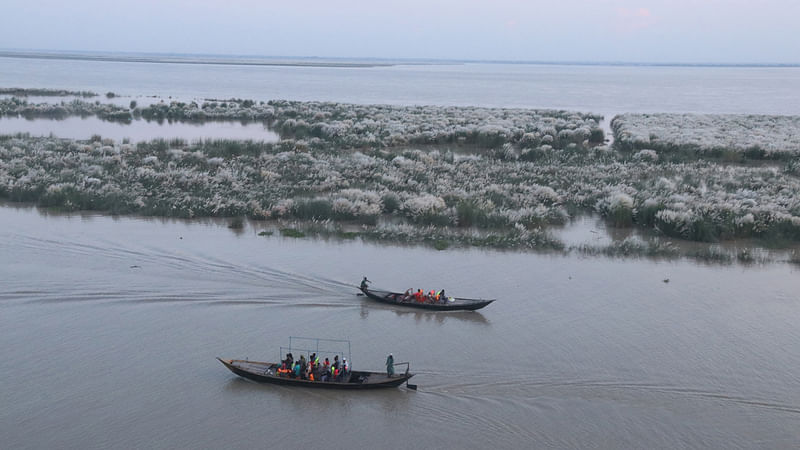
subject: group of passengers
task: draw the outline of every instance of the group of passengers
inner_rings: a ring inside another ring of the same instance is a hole
[[[447,303],[448,299],[444,289],[437,291],[432,290],[427,293],[420,289],[413,293],[413,289],[409,289],[398,299],[402,302],[406,302],[415,301],[419,303]],[[366,277],[364,277],[359,287],[363,290],[367,289],[370,282]],[[390,293],[386,297],[391,297],[397,300],[399,295]]]
[[[448,300],[444,289],[437,291],[431,290],[427,293],[420,289],[413,293],[413,289],[407,289],[400,300],[404,302],[414,301],[420,303],[446,303]]]
[[[292,353],[287,353],[286,359],[281,362],[281,366],[277,370],[277,375],[281,377],[296,378],[303,380],[328,382],[329,381],[345,381],[350,372],[350,367],[345,357],[341,363],[337,354],[332,364],[327,357],[321,363],[319,357],[313,352],[307,361],[303,354],[298,360],[294,360]]]

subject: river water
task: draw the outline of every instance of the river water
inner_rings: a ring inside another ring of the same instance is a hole
[[[791,448],[800,444],[800,313],[798,269],[791,265],[747,266],[706,266],[693,263],[570,257],[484,250],[386,246],[361,242],[259,236],[266,224],[249,222],[243,230],[229,230],[223,221],[190,221],[96,215],[59,215],[30,207],[1,206],[0,363],[0,431],[6,448],[269,448],[279,441],[306,447],[473,448],[553,447],[631,448],[721,447],[730,448]],[[290,335],[350,339],[354,367],[381,371],[387,353],[410,363],[419,389],[345,393],[260,385],[236,377],[215,360],[215,356],[274,361]],[[451,295],[499,298],[480,312],[436,313],[397,310],[356,296],[354,286],[366,274],[379,288],[446,288]]]
[[[207,98],[242,98],[263,101],[277,99],[344,102],[374,104],[422,104],[565,109],[609,115],[624,112],[683,112],[771,114],[800,114],[800,67],[679,67],[576,65],[495,64],[436,64],[357,68],[165,64],[106,61],[53,60],[0,57],[0,86],[11,87],[87,90],[100,93],[112,92],[124,97],[154,96],[189,101]]]
[[[257,233],[275,226],[251,221],[241,230],[228,229],[226,220],[181,220],[78,214],[64,215],[24,206],[4,204],[0,206],[0,435],[3,448],[273,448],[279,445],[306,448],[797,448],[800,444],[800,268],[788,264],[716,266],[681,260],[668,262],[465,249],[381,245],[354,240],[295,239]],[[632,111],[799,113],[800,68],[459,65],[359,68],[203,66],[0,58],[0,85],[114,92],[124,96],[330,100],[363,103],[416,103],[576,109],[602,113]],[[216,361],[215,357],[275,360],[291,335],[351,340],[354,368],[381,370],[387,354],[410,363],[418,389],[344,393],[260,385],[238,378]],[[452,295],[499,299],[480,312],[434,313],[397,310],[356,296],[354,285],[366,274],[379,289],[444,288]]]
[[[180,138],[190,143],[197,140],[230,139],[275,142],[279,140],[277,133],[268,129],[266,125],[261,123],[245,123],[230,121],[215,121],[200,123],[135,120],[128,124],[124,123],[104,121],[95,117],[73,117],[58,120],[46,119],[35,119],[31,120],[20,117],[0,118],[0,134],[28,133],[33,136],[47,136],[52,135],[62,138],[87,140],[95,135],[121,142],[125,140],[132,142],[147,141],[157,139],[171,139]]]

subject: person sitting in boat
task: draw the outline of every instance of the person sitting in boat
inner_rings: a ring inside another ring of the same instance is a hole
[[[447,300],[444,289],[443,289],[439,291],[438,296],[441,302],[446,303],[447,301]]]
[[[330,368],[331,374],[331,379],[334,381],[339,381],[340,367],[340,363],[338,359],[338,355],[334,355],[334,360]]]
[[[417,302],[420,303],[424,302],[424,295],[422,289],[418,289],[418,290],[414,295]]]
[[[431,303],[435,303],[437,301],[436,292],[433,290],[431,290],[428,295],[429,300]]]
[[[300,356],[299,367],[299,375],[301,379],[305,379],[307,378],[306,374],[307,370],[308,369],[304,354]]]
[[[362,290],[368,288],[368,283],[371,283],[371,281],[367,279],[366,275],[361,282],[361,284],[360,286]]]
[[[292,353],[287,353],[286,359],[283,361],[286,363],[286,367],[287,369],[291,369],[293,366],[293,364],[294,362]]]
[[[390,353],[386,361],[387,376],[389,377],[393,377],[394,375],[394,362],[393,355]]]
[[[315,365],[314,363],[314,368],[312,371],[313,380],[320,381],[322,377],[322,367],[317,358]]]
[[[403,302],[406,302],[410,300],[413,294],[412,293],[413,289],[411,288],[410,288],[405,291],[405,292],[402,299]]]
[[[294,365],[293,370],[291,374],[292,378],[300,378],[301,369],[301,365],[299,361],[296,361]]]
[[[321,377],[321,381],[329,381],[330,377],[330,363],[328,358],[326,357],[322,365],[321,372],[322,372]]]

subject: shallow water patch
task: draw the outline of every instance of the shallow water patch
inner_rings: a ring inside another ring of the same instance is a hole
[[[202,124],[183,122],[161,122],[136,120],[126,124],[104,121],[94,117],[70,117],[63,120],[41,119],[30,120],[19,117],[7,117],[0,119],[0,134],[28,133],[33,136],[53,136],[72,139],[88,139],[95,135],[116,140],[129,139],[133,142],[145,141],[155,139],[167,139],[180,138],[186,140],[229,139],[274,142],[279,140],[278,135],[261,123],[219,122],[207,122]]]

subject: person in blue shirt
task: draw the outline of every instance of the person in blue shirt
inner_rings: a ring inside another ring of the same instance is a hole
[[[387,376],[390,377],[394,376],[394,362],[393,355],[390,353],[386,361]]]

